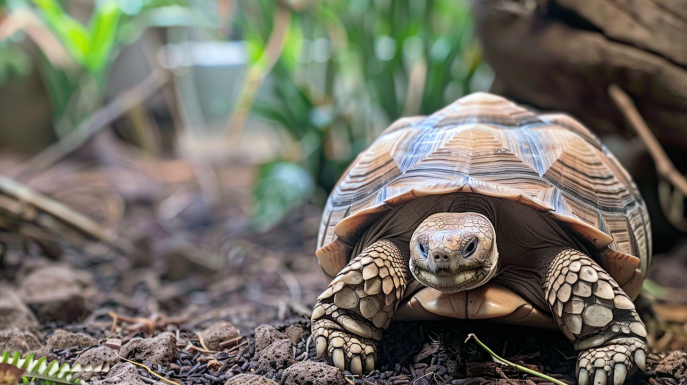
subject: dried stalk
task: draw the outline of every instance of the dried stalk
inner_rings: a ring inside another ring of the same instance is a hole
[[[129,360],[121,356],[116,352],[114,353],[121,359],[129,363],[133,364],[142,368],[149,372],[152,375],[159,379],[163,382],[172,385],[180,385],[180,383],[170,380],[166,378],[155,372],[145,365],[136,362],[131,360]]]
[[[29,187],[22,184],[10,178],[0,175],[0,194],[8,196],[24,204],[27,204],[49,214],[91,236],[111,245],[115,243],[115,233],[101,226],[93,220],[61,203],[37,192]]]
[[[616,84],[613,84],[609,87],[608,92],[611,98],[616,104],[624,116],[644,142],[654,162],[658,174],[673,185],[681,194],[674,196],[672,200],[676,197],[679,202],[677,206],[681,207],[682,200],[687,194],[687,179],[679,172],[665,152],[661,145],[652,132],[629,96]],[[682,209],[674,216],[668,206],[674,206],[671,202],[670,192],[664,187],[659,189],[661,193],[661,205],[667,217],[675,227],[684,231],[687,227],[687,222],[683,217]]]
[[[236,144],[241,137],[250,112],[251,111],[258,92],[266,77],[277,62],[281,55],[284,48],[284,43],[287,35],[287,31],[291,18],[291,10],[285,5],[280,3],[274,17],[273,30],[269,38],[266,46],[257,64],[252,66],[247,72],[242,89],[232,116],[228,124],[228,131],[227,139],[230,144]],[[265,64],[261,64],[264,60]]]
[[[118,96],[106,106],[96,112],[77,126],[75,130],[39,153],[29,160],[19,172],[17,178],[24,178],[33,173],[46,169],[79,147],[94,135],[122,116],[126,112],[144,102],[156,94],[159,90],[170,78],[169,72],[165,70],[155,70],[142,82]]]
[[[485,351],[491,355],[493,359],[499,363],[503,364],[508,365],[522,372],[542,378],[553,383],[557,385],[566,385],[566,384],[558,380],[544,374],[535,371],[525,367],[508,361],[495,354],[495,353],[478,339],[474,333],[470,333],[465,341],[466,344],[472,337]]]

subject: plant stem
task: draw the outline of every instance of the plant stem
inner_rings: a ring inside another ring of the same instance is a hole
[[[558,380],[541,373],[535,371],[520,365],[515,364],[504,359],[497,355],[489,348],[478,339],[474,333],[470,333],[465,341],[466,343],[472,338],[485,350],[498,362],[504,364],[511,366],[520,371],[545,379],[558,385],[566,385],[566,384]]]

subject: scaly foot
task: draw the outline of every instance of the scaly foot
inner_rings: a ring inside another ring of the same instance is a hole
[[[341,370],[349,370],[351,373],[360,375],[364,372],[369,372],[374,370],[376,358],[376,348],[373,340],[364,338],[346,331],[334,322],[327,320],[320,320],[313,322],[312,328],[316,346],[317,358],[320,358],[327,351],[332,360],[334,365]]]
[[[622,385],[628,375],[633,373],[636,368],[642,370],[646,370],[646,358],[645,353],[647,349],[645,342],[638,338],[618,338],[610,341],[607,345],[593,348],[583,351],[579,354],[577,367],[578,371],[578,381],[579,385],[588,385],[591,378],[594,385],[606,385],[609,379],[613,379],[613,385]]]

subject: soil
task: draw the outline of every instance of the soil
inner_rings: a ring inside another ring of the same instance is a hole
[[[488,347],[505,358],[570,384],[574,383],[576,353],[562,332],[473,321],[393,322],[378,345],[378,369],[362,377],[342,372],[315,357],[315,349],[310,337],[310,311],[326,284],[313,257],[320,213],[311,203],[294,211],[277,229],[259,235],[251,231],[245,207],[249,178],[223,177],[232,173],[217,172],[223,193],[218,207],[207,205],[198,186],[181,183],[160,187],[168,193],[153,201],[129,201],[117,229],[120,237],[135,248],[127,252],[85,238],[78,244],[60,241],[47,244],[26,235],[0,232],[0,263],[0,349],[32,352],[71,364],[98,366],[103,370],[81,376],[92,384],[161,384],[161,380],[143,368],[124,361],[115,354],[141,364],[166,379],[185,385],[294,384],[416,384],[538,384],[546,381],[494,362],[474,341],[465,342],[469,333],[475,333]],[[651,344],[664,347],[647,356],[648,371],[634,374],[626,384],[687,385],[687,355],[669,350],[684,332],[665,333],[666,328],[683,328],[684,322],[663,323],[660,329],[649,327]]]

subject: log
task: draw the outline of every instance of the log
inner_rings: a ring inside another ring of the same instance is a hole
[[[687,7],[679,8],[678,1],[664,0],[594,0],[546,0],[519,2],[508,0],[477,0],[474,9],[477,31],[483,46],[485,58],[493,68],[496,76],[493,91],[539,109],[565,111],[580,120],[599,135],[620,134],[626,137],[635,136],[619,110],[608,95],[607,90],[611,84],[616,84],[631,96],[661,144],[687,149],[687,53],[683,46],[687,33]]]

